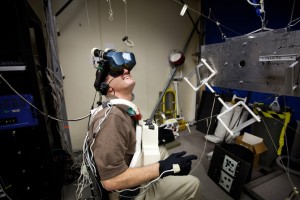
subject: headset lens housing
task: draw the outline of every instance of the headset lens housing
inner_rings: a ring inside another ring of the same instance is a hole
[[[127,52],[119,52],[111,51],[107,53],[106,58],[111,69],[111,70],[116,71],[123,71],[123,69],[126,69],[130,71],[135,65],[136,63],[135,58],[133,53]]]
[[[128,52],[124,52],[123,51],[122,56],[124,59],[125,64],[124,65],[126,69],[130,71],[135,65],[136,63],[135,57],[133,53]]]

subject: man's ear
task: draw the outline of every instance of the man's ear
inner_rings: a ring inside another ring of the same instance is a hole
[[[108,91],[108,93],[110,93],[114,91],[114,89],[113,88],[109,86]]]

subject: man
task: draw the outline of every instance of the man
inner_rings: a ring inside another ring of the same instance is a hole
[[[109,102],[113,99],[121,99],[130,102],[133,98],[132,92],[136,83],[129,72],[135,64],[134,54],[130,53],[129,57],[121,52],[107,52],[100,63],[100,67],[97,71],[96,76],[96,80],[94,85],[97,91],[106,96],[106,100],[102,105],[103,109],[101,109],[93,115],[89,128],[89,142],[97,170],[103,186],[109,193],[110,199],[117,199],[130,196],[134,199],[157,200],[171,200],[198,199],[199,187],[200,183],[198,179],[188,174],[191,169],[192,160],[198,159],[195,155],[184,156],[185,152],[180,152],[166,157],[166,151],[161,150],[161,156],[163,160],[147,166],[139,167],[129,167],[132,158],[135,152],[136,138],[136,124],[141,118],[137,109],[131,109],[135,106],[130,106],[123,104],[113,105]]]

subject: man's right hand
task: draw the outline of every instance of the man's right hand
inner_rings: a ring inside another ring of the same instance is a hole
[[[159,171],[160,175],[162,174],[161,178],[171,175],[188,175],[191,170],[191,168],[192,160],[196,160],[198,156],[194,155],[190,155],[183,157],[186,153],[185,151],[181,151],[183,152],[174,153],[164,160],[159,161],[160,166],[159,167]],[[175,171],[165,172],[165,171],[174,169],[173,168],[173,165],[176,165],[174,164],[178,164],[180,169],[180,171],[174,172]]]

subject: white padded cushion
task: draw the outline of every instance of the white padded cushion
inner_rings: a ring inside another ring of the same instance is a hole
[[[222,139],[225,137],[226,131],[225,127],[219,122],[218,123],[218,124],[215,130],[214,135]],[[234,111],[235,110],[232,110],[228,112],[222,116],[222,120],[227,127],[228,127],[231,121]],[[223,106],[220,112],[220,114],[226,111],[228,109],[224,106]],[[233,106],[234,105],[230,102],[225,102],[225,104],[229,107]]]

